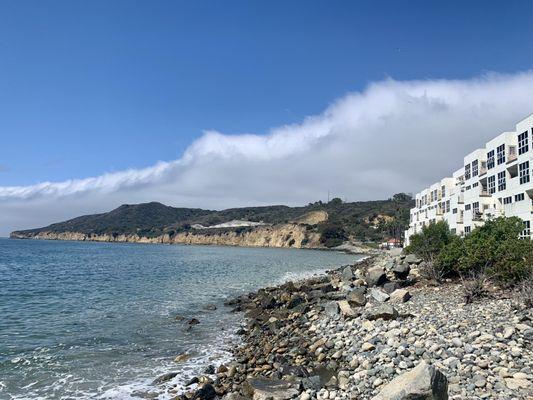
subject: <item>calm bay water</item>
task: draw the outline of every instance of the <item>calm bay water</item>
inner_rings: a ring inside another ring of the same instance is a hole
[[[13,240],[0,239],[0,399],[42,398],[59,399],[90,398],[130,398],[140,391],[152,391],[151,381],[160,374],[175,370],[181,372],[173,382],[179,384],[211,363],[218,364],[229,357],[228,349],[236,339],[233,334],[240,321],[241,315],[231,313],[222,304],[225,299],[261,287],[321,272],[325,269],[355,262],[359,257],[340,253],[290,249],[263,249],[203,246],[180,246]],[[175,315],[198,318],[201,322],[188,332],[184,323],[175,321]],[[173,361],[176,355],[185,352],[192,354],[192,360],[178,366]],[[207,304],[215,304],[218,308],[214,311],[205,310]]]

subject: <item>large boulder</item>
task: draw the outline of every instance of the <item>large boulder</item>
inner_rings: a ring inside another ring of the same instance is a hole
[[[399,315],[397,310],[389,304],[384,304],[377,307],[371,308],[366,311],[366,319],[371,320],[375,320],[379,319],[390,320],[396,319]]]
[[[365,280],[368,286],[378,286],[386,282],[387,278],[384,270],[382,267],[376,266],[378,267],[369,268],[366,274],[365,275]]]
[[[326,314],[327,315],[331,317],[338,315],[340,311],[339,306],[339,304],[335,301],[330,301],[332,302],[328,302],[324,307],[324,311]]]
[[[341,276],[343,281],[347,281],[347,282],[351,281],[354,277],[352,270],[353,269],[349,266],[344,267],[342,270]]]
[[[377,288],[372,288],[370,292],[370,296],[375,300],[379,302],[384,302],[388,300],[389,300],[390,297],[389,294]]]
[[[373,400],[448,400],[448,386],[447,377],[433,366],[429,365],[423,360],[419,365],[412,370],[405,373],[397,377],[383,388],[378,395],[373,398]]]
[[[365,305],[367,300],[366,299],[365,295],[366,289],[365,287],[357,287],[347,293],[346,298],[347,301],[353,306],[360,307]]]
[[[288,400],[297,396],[300,392],[298,383],[283,380],[260,378],[252,378],[247,381],[244,386],[246,393],[254,400]]]
[[[420,264],[422,261],[423,260],[413,254],[410,254],[405,257],[404,261],[409,264]]]
[[[411,295],[408,290],[404,289],[396,289],[390,296],[390,301],[393,303],[403,303],[408,301],[411,297]]]
[[[394,266],[392,269],[392,271],[397,279],[401,279],[402,280],[407,279],[408,276],[410,271],[410,266],[407,262],[403,262]]]

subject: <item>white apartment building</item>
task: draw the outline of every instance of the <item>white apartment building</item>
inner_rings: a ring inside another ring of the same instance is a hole
[[[415,207],[410,210],[410,227],[405,233],[405,245],[408,245],[410,236],[421,231],[422,227],[431,223],[443,220],[447,222],[452,232],[461,236],[468,235],[474,228],[483,224],[486,220],[499,216],[516,216],[524,220],[524,229],[520,237],[531,238],[531,228],[533,220],[533,184],[530,168],[533,168],[533,114],[518,123],[515,131],[503,133],[486,143],[485,147],[476,150],[465,156],[463,166],[448,177],[423,190],[415,196]]]

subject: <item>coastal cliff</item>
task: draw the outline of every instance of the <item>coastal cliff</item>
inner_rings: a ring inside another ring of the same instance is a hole
[[[66,232],[43,231],[35,232],[13,232],[10,237],[20,239],[62,240],[85,241],[111,242],[153,243],[172,244],[209,245],[221,245],[251,247],[267,247],[324,248],[320,241],[320,234],[309,230],[305,225],[291,224],[280,224],[280,225],[256,227],[248,229],[232,229],[211,231],[205,230],[193,230],[175,233],[165,233],[161,235],[150,237],[134,234],[100,234],[64,231]]]

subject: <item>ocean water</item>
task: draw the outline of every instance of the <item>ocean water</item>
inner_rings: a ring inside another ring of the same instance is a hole
[[[204,370],[207,365],[220,363],[229,360],[229,349],[239,341],[234,334],[243,317],[222,305],[225,299],[265,286],[322,272],[326,269],[354,262],[361,257],[339,253],[309,250],[130,244],[17,240],[0,239],[0,399],[125,399],[138,398],[144,393],[162,393],[158,398],[169,398],[165,388],[175,386],[177,390],[192,376]],[[173,371],[180,373],[164,387],[150,384],[158,375]],[[201,322],[188,331],[186,322],[174,320],[176,315],[197,319]],[[183,364],[175,364],[174,357],[185,352],[191,355],[191,359]],[[216,304],[217,310],[207,310],[206,305]]]

